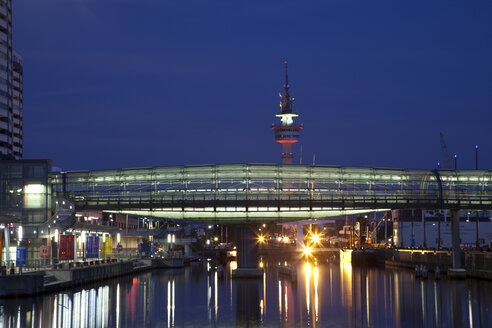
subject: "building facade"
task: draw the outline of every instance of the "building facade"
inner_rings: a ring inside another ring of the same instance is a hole
[[[22,159],[23,151],[23,100],[22,91],[23,73],[22,56],[13,50],[12,19],[12,0],[0,0],[0,155],[6,155],[10,158],[15,159]]]
[[[46,222],[51,215],[52,204],[51,203],[52,198],[48,180],[48,175],[51,170],[51,161],[47,160],[0,160],[0,227],[3,225],[14,225],[18,224],[27,225],[38,225]]]

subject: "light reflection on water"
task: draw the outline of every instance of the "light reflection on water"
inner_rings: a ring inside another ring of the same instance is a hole
[[[276,272],[277,259],[270,261],[264,259],[265,272],[262,278],[255,280],[231,280],[228,267],[223,278],[214,270],[206,271],[215,266],[199,263],[180,270],[158,270],[133,277],[124,277],[80,289],[41,296],[34,298],[0,299],[0,327],[131,327],[144,326],[159,327],[190,326],[285,326],[394,327],[486,327],[492,320],[492,282],[476,280],[448,280],[434,281],[431,276],[426,280],[415,279],[411,271],[386,270],[379,268],[357,268],[348,263],[337,264],[292,262],[297,271],[297,284]]]

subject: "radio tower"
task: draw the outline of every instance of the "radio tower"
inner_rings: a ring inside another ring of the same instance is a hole
[[[292,164],[293,159],[292,144],[298,142],[300,138],[300,130],[303,129],[303,124],[294,125],[293,118],[297,117],[300,115],[292,112],[292,105],[294,99],[289,91],[288,72],[288,64],[285,60],[285,77],[284,92],[279,94],[281,100],[280,105],[281,113],[274,116],[281,118],[281,125],[276,125],[272,124],[271,128],[274,132],[275,140],[278,143],[282,144],[282,164]]]

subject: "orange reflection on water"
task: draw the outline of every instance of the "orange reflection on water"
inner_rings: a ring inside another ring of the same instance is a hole
[[[352,267],[351,263],[347,262],[342,262],[340,263],[341,283],[341,295],[342,305],[349,307],[353,306],[352,305]]]
[[[311,265],[309,262],[305,262],[304,266],[305,276],[305,281],[306,301],[306,306],[308,314],[309,316],[310,310],[310,281],[309,283],[311,270]]]
[[[319,314],[318,310],[319,306],[318,293],[318,287],[319,271],[318,267],[315,267],[313,271],[313,275],[315,292],[315,320],[317,323],[319,318],[318,314]]]
[[[130,315],[130,319],[134,320],[136,316],[136,301],[138,298],[138,286],[140,282],[139,278],[135,276],[132,280],[132,284],[128,293],[126,293],[126,298],[127,310]]]

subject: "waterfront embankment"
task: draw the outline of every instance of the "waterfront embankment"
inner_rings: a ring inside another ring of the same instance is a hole
[[[98,260],[70,263],[57,264],[54,269],[34,271],[22,274],[7,274],[0,276],[0,297],[11,297],[35,295],[43,293],[56,291],[75,287],[81,285],[100,281],[116,277],[145,271],[153,268],[151,260],[124,260],[118,261],[114,259],[112,260]]]
[[[417,266],[424,266],[430,271],[434,271],[438,266],[441,273],[447,273],[448,269],[452,268],[452,252],[447,250],[432,250],[410,249],[391,249],[386,251],[386,258],[385,263],[386,267],[399,267],[413,269]],[[466,251],[461,254],[462,258],[462,262],[466,271],[466,276],[470,278],[476,278],[492,280],[492,252],[476,251]]]

